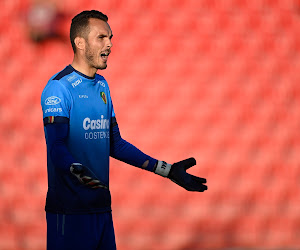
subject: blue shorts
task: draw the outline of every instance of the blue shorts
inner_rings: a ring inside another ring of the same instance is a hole
[[[111,212],[92,214],[58,214],[46,212],[47,226],[47,250],[99,250],[104,249],[115,250],[116,248],[114,229]]]

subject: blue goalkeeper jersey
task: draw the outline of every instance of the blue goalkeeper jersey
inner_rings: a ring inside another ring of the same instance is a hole
[[[76,161],[86,166],[95,174],[98,179],[108,187],[109,185],[109,166],[110,144],[110,124],[115,115],[108,85],[104,77],[96,74],[94,78],[88,77],[77,71],[70,65],[63,70],[51,78],[42,92],[41,101],[44,119],[48,119],[50,124],[56,117],[65,118],[69,124],[69,133],[67,137],[66,145],[69,151]],[[58,213],[86,213],[110,211],[110,202],[111,204],[109,189],[92,189],[79,184],[73,179],[71,173],[55,167],[50,155],[51,153],[47,146],[48,189],[46,203],[46,211]],[[49,140],[46,129],[45,130],[46,143]]]

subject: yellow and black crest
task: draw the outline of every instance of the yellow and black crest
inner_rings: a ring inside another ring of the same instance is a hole
[[[104,92],[100,92],[100,95],[104,103],[107,104],[107,100],[106,96]]]

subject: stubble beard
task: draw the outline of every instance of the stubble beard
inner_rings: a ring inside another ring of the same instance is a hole
[[[89,65],[90,66],[98,70],[102,70],[107,68],[107,64],[106,63],[102,63],[102,65],[97,64],[96,62],[98,58],[99,55],[98,55],[91,50],[89,45],[87,44],[86,50],[85,54],[86,60]]]

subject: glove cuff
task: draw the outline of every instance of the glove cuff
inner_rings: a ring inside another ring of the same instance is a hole
[[[171,164],[169,164],[163,161],[158,161],[157,164],[156,168],[154,172],[159,175],[164,176],[162,177],[166,177],[168,176],[171,169]]]

